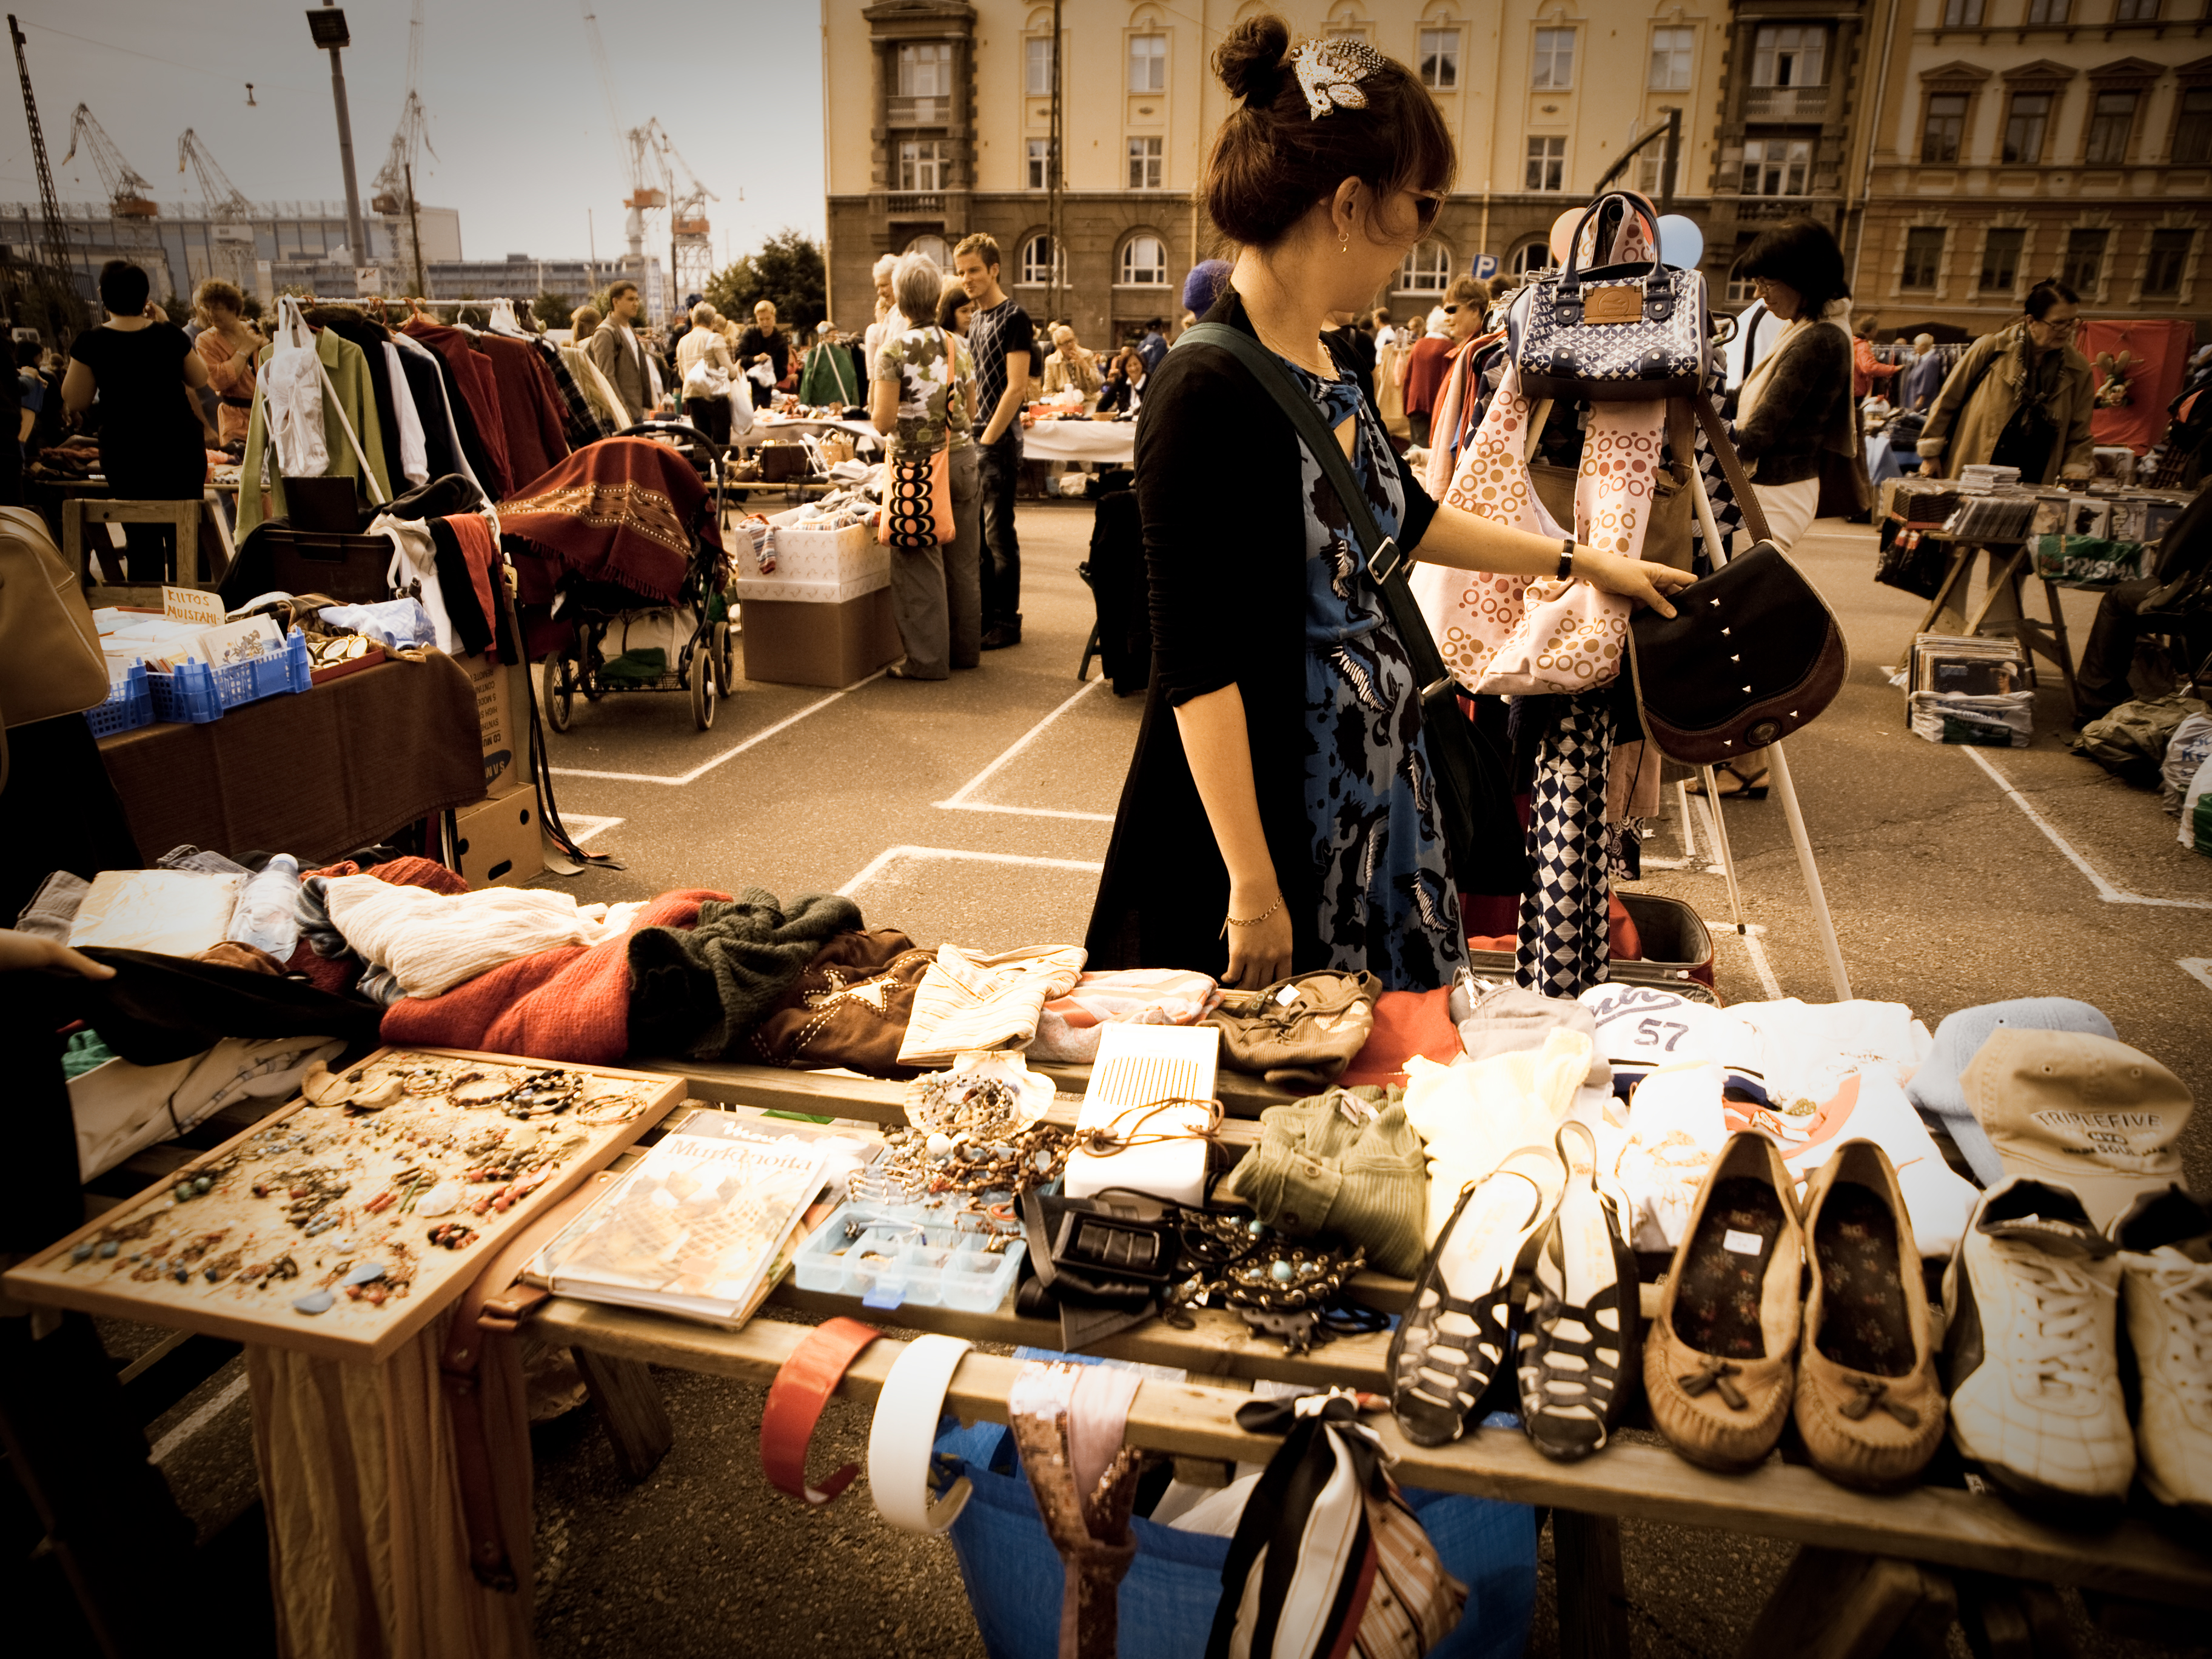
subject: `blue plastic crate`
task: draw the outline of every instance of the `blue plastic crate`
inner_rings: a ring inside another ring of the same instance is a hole
[[[284,652],[215,669],[198,661],[185,661],[173,673],[149,675],[156,720],[173,723],[205,723],[219,718],[225,710],[276,695],[300,693],[312,688],[313,670],[303,634],[295,629]]]
[[[103,702],[84,712],[95,738],[112,735],[143,727],[155,720],[153,698],[143,662],[133,662],[123,680],[112,682],[108,696]]]

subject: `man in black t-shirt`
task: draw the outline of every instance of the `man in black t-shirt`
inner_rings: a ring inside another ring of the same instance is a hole
[[[975,308],[968,340],[975,365],[982,428],[979,434],[982,537],[982,649],[990,650],[1019,644],[1021,632],[1019,549],[1015,521],[1015,495],[1022,455],[1020,413],[1029,393],[1035,330],[1025,311],[1006,295],[1000,283],[1000,252],[993,237],[979,232],[963,240],[955,251],[954,269]]]

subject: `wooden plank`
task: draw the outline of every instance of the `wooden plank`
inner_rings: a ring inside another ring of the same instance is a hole
[[[605,1430],[621,1473],[633,1485],[647,1478],[673,1443],[673,1427],[656,1383],[644,1363],[578,1346],[571,1351]]]
[[[1942,1651],[1942,1636],[1956,1612],[1956,1597],[1948,1578],[1913,1561],[1829,1548],[1802,1547],[1739,1651],[1743,1659],[1766,1659],[1785,1653],[1801,1659],[1878,1659],[1883,1655],[1924,1650],[1932,1632],[1937,1654]]]
[[[1561,1659],[1627,1659],[1631,1650],[1619,1521],[1613,1516],[1570,1510],[1555,1510],[1552,1516]]]
[[[2063,1583],[2086,1584],[2150,1601],[2212,1605],[2212,1560],[2135,1520],[2103,1536],[2082,1537],[2041,1527],[1992,1498],[1931,1486],[1887,1497],[1852,1492],[1808,1469],[1772,1462],[1744,1475],[1721,1475],[1694,1468],[1662,1447],[1619,1441],[1597,1457],[1573,1464],[1553,1464],[1516,1432],[1484,1431],[1443,1449],[1413,1446],[1385,1417],[1372,1419],[1402,1484],[1606,1515],[1758,1535]],[[765,1384],[807,1333],[805,1325],[759,1320],[735,1332],[630,1310],[554,1298],[540,1306],[538,1330],[550,1341]],[[1233,1413],[1251,1397],[1243,1391],[1145,1381],[1133,1405],[1126,1431],[1130,1443],[1175,1455],[1264,1462],[1279,1443],[1239,1429]],[[1011,1358],[971,1351],[954,1376],[948,1404],[965,1420],[1005,1421],[1006,1395],[1019,1365]],[[865,1349],[838,1390],[848,1398],[872,1400],[904,1344],[884,1339]]]
[[[544,1182],[503,1212],[455,1212],[479,1237],[459,1252],[419,1243],[410,1293],[377,1304],[340,1297],[314,1318],[294,1311],[292,1303],[342,1264],[337,1239],[370,1231],[347,1256],[375,1261],[397,1210],[380,1219],[363,1208],[402,1160],[398,1146],[367,1150],[356,1139],[340,1142],[352,1200],[327,1244],[307,1237],[283,1219],[280,1200],[248,1197],[249,1180],[233,1173],[212,1191],[181,1204],[166,1179],[9,1271],[1,1284],[21,1300],[338,1359],[377,1360],[387,1358],[468,1287],[500,1240],[564,1196],[679,1102],[684,1091],[667,1077],[603,1066],[565,1066],[471,1051],[386,1048],[369,1054],[354,1070],[422,1058],[472,1062],[510,1073],[534,1069],[564,1069],[635,1089],[641,1103],[635,1115],[621,1122],[580,1126],[586,1143],[552,1167]],[[71,1261],[76,1246],[149,1221],[144,1249],[222,1235],[207,1256],[252,1249],[254,1261],[292,1255],[301,1276],[252,1291],[234,1275],[210,1284],[196,1271],[183,1284],[166,1276],[139,1282],[127,1270],[136,1243],[112,1258]],[[344,1125],[337,1109],[309,1108],[298,1100],[184,1166],[178,1173],[216,1169],[249,1139],[308,1111],[315,1134]],[[425,1127],[436,1128],[447,1111],[472,1128],[504,1123],[496,1112],[472,1113],[434,1096],[410,1097],[374,1121],[383,1122],[438,1114]],[[447,1152],[446,1159],[456,1176],[465,1158]],[[537,1121],[558,1130],[568,1119]]]

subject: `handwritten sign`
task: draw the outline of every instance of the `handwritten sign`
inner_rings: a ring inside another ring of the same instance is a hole
[[[221,597],[216,593],[201,590],[167,586],[163,587],[163,614],[173,620],[210,625],[220,625],[225,619],[225,611]]]

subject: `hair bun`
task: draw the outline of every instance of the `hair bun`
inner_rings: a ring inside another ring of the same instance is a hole
[[[1255,107],[1271,104],[1282,89],[1291,40],[1289,27],[1279,16],[1265,14],[1237,22],[1218,49],[1213,58],[1216,74],[1232,95]]]

